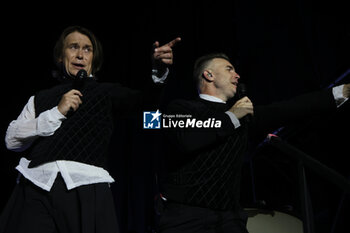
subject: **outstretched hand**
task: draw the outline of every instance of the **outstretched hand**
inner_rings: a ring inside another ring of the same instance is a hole
[[[161,47],[159,41],[154,42],[153,47],[152,61],[154,69],[163,70],[168,66],[173,64],[173,53],[172,49],[177,43],[181,41],[181,37],[178,37],[173,40],[162,46]]]
[[[349,84],[345,84],[343,88],[343,93],[344,97],[349,98],[350,98],[350,82]]]

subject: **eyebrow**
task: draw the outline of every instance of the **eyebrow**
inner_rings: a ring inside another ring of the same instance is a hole
[[[66,45],[70,46],[73,45],[78,45],[78,43],[77,42],[73,42]]]
[[[77,42],[73,42],[67,45],[69,46],[73,46],[74,45],[75,46],[80,44]],[[89,44],[87,44],[82,47],[84,48],[93,48],[93,46]]]
[[[87,44],[82,47],[84,48],[92,48],[93,46],[89,44]]]

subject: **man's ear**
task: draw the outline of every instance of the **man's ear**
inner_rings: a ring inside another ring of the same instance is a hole
[[[209,82],[213,82],[214,80],[214,78],[212,72],[209,70],[204,70],[204,72],[202,74],[203,78]]]

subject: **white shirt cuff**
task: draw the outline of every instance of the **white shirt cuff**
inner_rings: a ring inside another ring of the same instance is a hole
[[[154,83],[163,84],[165,81],[169,73],[169,69],[167,68],[166,67],[166,72],[164,73],[162,77],[158,77],[158,70],[154,69],[152,69],[152,79]]]
[[[229,111],[224,112],[230,117],[231,121],[235,127],[236,128],[240,127],[240,125],[241,125],[239,120],[235,115],[235,114]]]
[[[343,89],[344,85],[340,85],[340,86],[333,87],[332,90],[333,95],[336,103],[337,107],[339,107],[346,102],[349,98],[344,97],[343,93]]]

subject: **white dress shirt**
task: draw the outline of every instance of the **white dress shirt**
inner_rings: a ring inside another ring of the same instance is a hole
[[[16,169],[27,179],[29,180],[39,187],[50,192],[59,171],[61,173],[68,190],[84,185],[91,184],[106,182],[111,183],[115,181],[106,170],[100,167],[74,161],[60,160],[43,164],[33,168],[28,167],[30,161],[23,157],[22,157]],[[58,128],[59,128],[66,117],[60,113],[57,107],[44,111],[36,119],[35,115],[34,96],[30,96],[29,100],[16,120],[12,121],[9,125],[6,133],[5,140],[6,145],[9,150],[21,152],[26,150],[40,136],[45,137],[53,135]],[[163,83],[167,77],[169,70],[167,69],[164,75],[160,78],[152,74],[152,78],[155,83]]]

